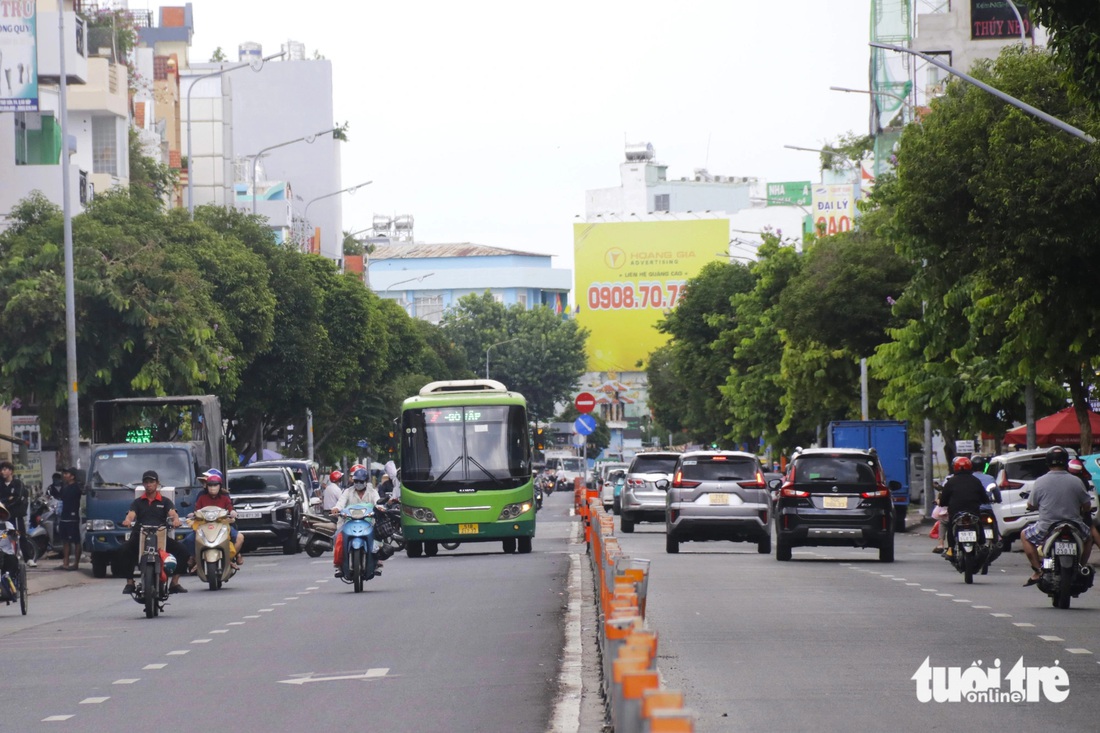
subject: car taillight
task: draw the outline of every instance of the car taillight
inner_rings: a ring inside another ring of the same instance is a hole
[[[780,489],[780,496],[790,498],[808,498],[810,494],[808,491],[802,491],[794,489],[789,483]]]
[[[865,499],[874,498],[883,498],[889,496],[890,493],[887,487],[880,484],[872,491],[861,492],[860,496]]]
[[[642,488],[645,482],[639,479],[632,478],[628,479],[626,483],[628,487],[633,489]]]
[[[766,486],[762,472],[758,471],[756,473],[753,481],[741,481],[739,483],[742,488],[765,488]]]
[[[700,485],[700,481],[685,480],[682,475],[682,471],[677,471],[673,478],[672,485],[673,488],[694,488]]]

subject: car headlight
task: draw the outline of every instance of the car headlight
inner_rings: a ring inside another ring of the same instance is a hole
[[[85,528],[89,531],[97,531],[112,530],[116,528],[115,522],[112,520],[97,519],[88,521]]]
[[[532,507],[531,502],[524,502],[520,503],[515,503],[507,505],[503,508],[498,518],[498,521],[504,520],[505,521],[511,520],[529,511]]]
[[[407,515],[418,521],[428,523],[438,523],[438,519],[430,509],[402,504],[402,512]]]

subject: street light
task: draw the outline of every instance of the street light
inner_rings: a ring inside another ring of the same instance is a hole
[[[261,58],[259,62],[252,61],[236,65],[198,76],[192,80],[187,92],[187,136],[188,172],[188,201],[189,215],[193,218],[194,208],[193,193],[194,167],[194,153],[192,147],[192,138],[191,134],[192,124],[191,101],[191,93],[198,82],[204,79],[222,75],[229,72],[247,67],[251,67],[254,71],[259,72],[267,61],[284,56],[286,51]]]
[[[385,288],[384,287],[383,293],[388,293],[392,287],[406,283],[416,281],[421,281],[435,274],[434,272],[430,272],[423,275],[406,279],[392,283]]]
[[[864,90],[833,86],[829,86],[830,90],[851,93],[856,93],[891,97],[896,100],[902,105],[908,108],[912,111],[912,107],[908,101],[900,95],[885,91],[875,90]]]
[[[486,367],[485,378],[489,380],[489,356],[491,349],[497,346],[502,345],[520,340],[521,338],[517,337],[508,340],[492,344],[486,350]]]
[[[812,148],[790,145],[783,145],[784,148],[801,151],[821,153],[843,158],[849,160],[848,156],[843,153],[836,151],[824,149]]]
[[[768,203],[775,203],[788,206],[794,206],[801,209],[807,216],[811,215],[810,211],[804,206],[789,199],[766,197],[750,197],[750,201]]]
[[[303,221],[308,222],[308,212],[311,205],[317,201],[339,195],[345,193],[353,193],[359,189],[372,184],[373,181],[369,181],[352,186],[311,199],[306,205],[303,215]]]
[[[906,47],[890,44],[871,42],[870,46],[917,56],[927,62],[956,76],[960,79],[1055,127],[1090,143],[1096,143],[1096,138],[1073,126],[960,71],[932,56]]]
[[[252,157],[251,175],[252,187],[252,213],[254,216],[257,212],[256,177],[256,170],[258,161],[265,153],[275,149],[281,147],[304,141],[308,144],[312,144],[317,138],[323,135],[336,132],[341,128],[337,127],[328,130],[269,146],[262,149]]]

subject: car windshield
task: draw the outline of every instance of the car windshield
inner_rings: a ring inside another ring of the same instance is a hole
[[[1032,459],[1020,461],[1006,462],[1005,467],[1007,477],[1012,480],[1033,480],[1038,478],[1048,472],[1048,468],[1046,464],[1045,456],[1041,456]]]
[[[680,467],[683,478],[692,480],[707,481],[730,481],[755,480],[757,471],[756,461],[748,458],[738,457],[734,458],[718,457],[701,457],[699,458],[685,458],[682,462]]]
[[[283,494],[289,493],[285,475],[278,472],[271,472],[237,475],[229,475],[228,480],[229,491],[231,495]]]
[[[659,473],[672,474],[679,456],[660,456],[644,457],[638,456],[635,460],[630,470],[631,473]]]
[[[872,459],[860,456],[820,455],[809,456],[805,455],[797,459],[795,466],[795,481],[813,481],[871,485],[876,484],[874,466]]]
[[[91,468],[91,481],[93,485],[104,486],[140,486],[143,473],[149,469],[157,472],[161,485],[167,487],[190,486],[194,482],[196,474],[188,459],[188,455],[184,450],[174,449],[151,449],[142,447],[139,451],[113,450],[98,453]]]
[[[565,458],[561,460],[561,466],[563,470],[570,472],[581,472],[583,469],[584,459],[580,458]]]

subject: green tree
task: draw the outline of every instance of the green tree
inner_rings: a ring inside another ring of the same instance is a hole
[[[1072,89],[1095,110],[1100,110],[1100,4],[1070,0],[1025,0],[1032,18],[1048,30],[1050,46],[1065,69],[1063,78],[1068,81]]]
[[[926,325],[965,335],[967,346],[946,366],[970,377],[963,390],[943,380],[951,374],[925,372],[927,404],[947,410],[966,404],[993,408],[1022,391],[1020,385],[1065,384],[1082,423],[1082,445],[1091,443],[1086,397],[1100,352],[1096,331],[1100,306],[1092,294],[1100,270],[1091,254],[1100,232],[1094,206],[1100,190],[1100,151],[973,87],[952,82],[920,126],[909,126],[900,140],[896,186],[886,187],[895,215],[891,228],[902,256],[924,264],[913,295],[927,304]],[[1086,130],[1097,125],[1083,104],[1073,102],[1063,81],[1065,68],[1045,51],[1007,47],[996,61],[978,63],[972,74],[1009,94]],[[958,341],[911,324],[893,336],[911,353],[923,349],[929,358],[941,359]],[[903,398],[913,408],[922,398],[911,394]],[[965,315],[966,327],[959,325],[959,314]],[[894,346],[881,353],[898,355]]]

